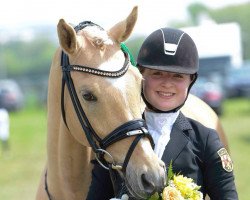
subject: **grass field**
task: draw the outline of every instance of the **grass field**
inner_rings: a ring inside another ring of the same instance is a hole
[[[11,134],[9,143],[10,149],[8,152],[0,154],[0,200],[34,200],[36,191],[46,158],[46,111],[41,108],[29,108],[17,113],[10,113],[11,125],[10,134]],[[225,113],[221,118],[223,126],[226,132],[228,137],[231,154],[234,161],[234,165],[236,180],[239,196],[241,200],[248,200],[250,195],[249,185],[250,175],[248,171],[250,167],[250,161],[248,160],[250,151],[250,100],[238,99],[226,101],[224,105]]]
[[[225,115],[221,118],[222,120],[223,126],[227,134],[230,148],[231,155],[234,162],[234,171],[236,179],[236,183],[238,190],[240,200],[250,200],[250,189],[249,185],[250,175],[249,171],[250,165],[249,155],[250,153],[250,99],[246,100],[236,99],[225,102]]]

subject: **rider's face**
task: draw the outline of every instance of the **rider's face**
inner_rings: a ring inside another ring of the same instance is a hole
[[[144,76],[143,85],[143,89],[144,95],[146,99],[151,105],[160,110],[164,111],[168,111],[173,109],[177,107],[183,103],[187,95],[189,84],[190,86],[191,80],[190,75],[177,73],[173,73],[162,71],[149,69],[145,69],[143,72],[143,78]]]

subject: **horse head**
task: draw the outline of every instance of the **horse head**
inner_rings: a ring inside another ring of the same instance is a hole
[[[165,166],[154,153],[151,144],[150,136],[146,129],[145,122],[141,119],[144,106],[141,96],[141,83],[142,77],[137,68],[131,65],[128,54],[121,50],[120,44],[128,38],[132,31],[137,19],[137,7],[135,7],[125,20],[118,23],[107,31],[92,22],[85,22],[73,27],[62,19],[59,22],[57,28],[60,46],[53,61],[50,76],[48,99],[48,165],[47,169],[48,183],[48,189],[47,193],[57,199],[76,199],[86,197],[86,193],[76,190],[90,185],[84,183],[83,172],[90,165],[91,156],[85,152],[91,147],[99,163],[107,168],[111,167],[119,172],[124,178],[130,193],[134,196],[140,198],[145,198],[163,187],[165,182]],[[58,188],[59,187],[67,187],[66,191]],[[60,78],[63,83],[59,86]],[[62,115],[57,117],[59,111]]]

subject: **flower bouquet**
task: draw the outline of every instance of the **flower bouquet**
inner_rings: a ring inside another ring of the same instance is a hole
[[[172,168],[172,164],[171,162],[169,167],[167,175],[168,181],[165,188],[164,188],[162,193],[156,193],[148,199],[151,200],[201,200],[203,199],[203,195],[199,190],[200,188],[201,187],[194,183],[193,179],[185,177],[186,176],[180,175],[175,175]]]

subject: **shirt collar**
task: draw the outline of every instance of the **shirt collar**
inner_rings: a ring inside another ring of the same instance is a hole
[[[156,131],[159,134],[164,134],[164,129],[171,129],[178,116],[180,112],[181,111],[179,111],[172,113],[158,113],[146,110],[145,109],[144,115],[145,113],[145,118],[148,128],[152,130],[152,129]]]

